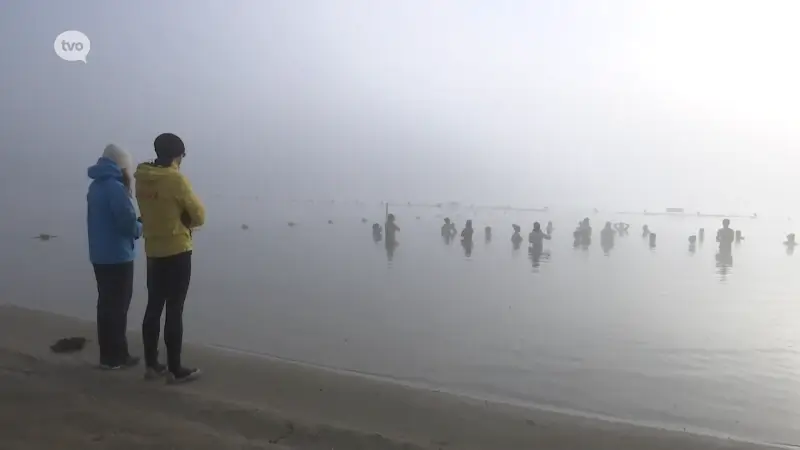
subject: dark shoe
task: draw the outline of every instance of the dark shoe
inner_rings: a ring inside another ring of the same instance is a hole
[[[174,372],[170,372],[167,377],[167,384],[176,384],[190,382],[195,380],[199,378],[201,374],[200,370],[196,368],[181,368]]]
[[[107,371],[113,370],[117,370],[121,368],[122,366],[118,364],[105,364],[101,363],[98,367],[102,370],[109,370]]]
[[[151,380],[158,379],[164,376],[168,373],[167,367],[161,364],[157,363],[153,365],[146,368],[145,377],[146,380]]]

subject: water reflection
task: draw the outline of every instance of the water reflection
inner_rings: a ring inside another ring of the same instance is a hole
[[[470,240],[462,240],[462,242],[461,242],[465,257],[470,258],[472,254],[473,246],[473,242]]]
[[[387,259],[390,263],[393,259],[396,248],[399,246],[399,243],[395,241],[390,241],[388,238],[385,243],[385,247]]]
[[[727,281],[727,276],[731,273],[731,269],[733,265],[733,259],[732,252],[728,251],[720,251],[716,256],[716,261],[717,273],[720,277],[720,281]]]
[[[546,262],[550,260],[550,255],[549,251],[544,251],[533,246],[530,246],[528,250],[529,259],[534,270],[534,272],[538,272],[538,268],[539,268],[542,262]]]

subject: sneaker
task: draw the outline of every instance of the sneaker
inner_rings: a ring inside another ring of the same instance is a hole
[[[101,363],[99,366],[100,369],[109,371],[113,370],[117,370],[121,368],[122,366],[118,364],[105,364]]]
[[[199,378],[201,374],[200,370],[196,368],[181,368],[174,372],[169,372],[167,376],[167,384],[176,384],[190,382],[195,380]]]
[[[155,363],[155,364],[146,368],[145,377],[146,380],[152,380],[160,378],[164,376],[168,373],[166,366],[159,363]]]

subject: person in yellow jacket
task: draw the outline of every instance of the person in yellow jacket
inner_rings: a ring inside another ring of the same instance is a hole
[[[181,364],[181,354],[183,335],[182,315],[191,277],[192,229],[202,226],[205,220],[204,206],[195,194],[188,180],[179,170],[186,153],[183,141],[175,134],[165,133],[158,136],[154,142],[156,158],[153,162],[139,164],[134,175],[136,197],[140,210],[147,265],[147,278],[148,300],[142,327],[147,379],[167,376],[168,382],[184,382],[196,379],[200,374],[199,369],[186,367]],[[164,339],[167,352],[167,367],[158,361],[158,348],[162,313],[165,308],[167,312],[164,327]]]

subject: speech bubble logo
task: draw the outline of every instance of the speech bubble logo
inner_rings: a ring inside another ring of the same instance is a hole
[[[71,30],[63,32],[57,36],[54,42],[54,49],[56,54],[63,60],[72,62],[79,61],[86,63],[86,57],[90,50],[90,39],[83,33],[76,30]]]

